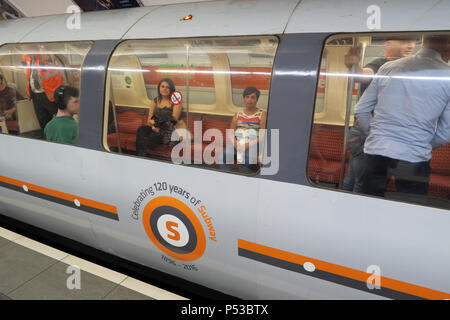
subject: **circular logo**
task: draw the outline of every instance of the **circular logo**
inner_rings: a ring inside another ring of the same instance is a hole
[[[174,105],[177,105],[181,103],[182,101],[182,95],[180,91],[174,91],[171,96],[171,100]]]
[[[174,258],[185,261],[190,261],[195,260],[201,257],[205,251],[206,243],[204,232],[200,222],[191,209],[185,204],[179,200],[168,196],[160,196],[148,202],[143,211],[143,222],[146,233],[153,243],[161,250],[168,255]]]
[[[163,214],[158,218],[157,223],[157,229],[159,233],[165,241],[173,246],[178,247],[185,247],[189,242],[189,232],[185,224],[179,219],[176,216],[168,214]],[[170,206],[169,209],[173,209]],[[164,210],[168,210],[165,207]]]

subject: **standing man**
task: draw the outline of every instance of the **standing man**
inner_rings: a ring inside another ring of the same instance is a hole
[[[51,120],[53,115],[57,112],[57,107],[54,102],[55,100],[53,95],[56,89],[63,84],[63,80],[62,71],[63,67],[60,63],[55,61],[55,56],[47,54],[23,54],[23,60],[26,68],[27,86],[27,92],[30,99],[32,99],[35,112],[41,128],[41,135],[46,124]]]
[[[388,179],[394,175],[397,192],[427,195],[430,170],[431,150],[450,142],[450,68],[443,58],[448,56],[450,48],[450,35],[433,35],[424,37],[423,48],[414,55],[410,57],[387,63],[383,65],[355,108],[355,117],[361,127],[368,136],[364,144],[365,164],[364,168],[365,172],[362,179],[362,192],[373,195],[384,196]]]
[[[415,37],[407,36],[391,36],[386,39],[385,46],[385,52],[384,57],[378,58],[370,62],[363,69],[359,64],[361,57],[361,46],[350,49],[344,60],[347,67],[350,69],[354,66],[355,73],[365,75],[365,77],[356,77],[354,81],[361,82],[360,91],[361,96],[370,84],[373,78],[372,76],[377,73],[381,66],[390,61],[410,56],[415,48]],[[364,171],[364,157],[363,148],[366,136],[359,126],[356,124],[350,129],[348,142],[350,146],[350,155],[348,173],[343,182],[342,189],[348,191],[361,192],[362,178]]]
[[[363,67],[360,66],[362,45],[355,48],[351,48],[344,58],[345,65],[350,69],[354,66],[356,75],[357,74],[365,75],[363,77],[356,78],[356,81],[361,83],[360,91],[360,95],[362,95],[369,85],[372,80],[372,76],[378,72],[379,68],[387,62],[410,56],[415,48],[415,37],[409,36],[391,36],[386,38],[385,47],[385,52],[384,57],[382,57],[375,59]]]

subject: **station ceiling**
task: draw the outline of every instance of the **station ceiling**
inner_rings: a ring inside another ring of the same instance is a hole
[[[163,5],[179,3],[210,1],[211,0],[146,0],[102,0],[0,0],[0,19],[9,19],[17,17],[33,17],[69,13],[73,12],[70,8],[75,5],[79,6],[82,11],[104,10],[108,7],[131,7],[142,6]]]

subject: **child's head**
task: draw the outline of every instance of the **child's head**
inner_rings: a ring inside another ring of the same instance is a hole
[[[79,113],[79,106],[80,102],[79,95],[79,90],[73,87],[61,85],[55,91],[55,101],[58,107],[58,109],[66,111],[73,115]]]

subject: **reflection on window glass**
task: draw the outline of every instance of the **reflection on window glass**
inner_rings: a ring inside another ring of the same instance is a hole
[[[157,86],[160,80],[165,77],[170,77],[177,86],[180,91],[187,93],[187,81],[186,76],[182,71],[187,68],[192,71],[200,71],[189,74],[189,100],[191,104],[215,105],[214,78],[212,71],[212,65],[209,57],[207,53],[202,53],[190,56],[188,65],[186,53],[173,52],[164,54],[146,55],[142,57],[138,57],[140,61],[142,69],[150,71],[144,74],[144,79],[148,95],[153,96],[157,95]],[[178,73],[173,69],[177,67]]]
[[[235,106],[243,107],[244,105],[243,93],[246,87],[252,86],[258,88],[261,93],[257,106],[267,111],[268,101],[268,96],[273,60],[273,42],[271,46],[264,43],[260,43],[252,48],[251,51],[229,51],[227,55],[229,60],[231,73],[231,79],[233,91],[233,102]]]
[[[448,63],[450,56],[450,34],[429,34],[406,33],[379,35],[375,38],[369,35],[356,36],[350,41],[335,37],[328,41],[324,49],[318,88],[314,124],[311,139],[308,172],[311,181],[324,186],[370,195],[446,208],[450,208],[450,69]]]
[[[241,134],[243,141],[259,141],[259,129],[265,128],[266,114],[273,61],[277,45],[277,39],[273,37],[214,38],[161,40],[132,40],[121,43],[114,52],[108,67],[108,84],[105,104],[107,117],[105,124],[104,144],[107,149],[116,152],[175,161],[174,158],[181,159],[183,163],[212,165],[216,168],[253,173],[259,169],[257,156],[251,166],[239,162],[237,157],[249,160],[245,150],[250,145],[245,143],[243,153],[230,149],[229,163],[222,163],[226,155],[226,129],[232,128],[238,133],[229,137],[237,143]]]
[[[81,77],[81,65],[92,44],[92,42],[50,43],[12,44],[5,45],[0,48],[0,124],[2,133],[6,133],[42,139],[46,139],[50,141],[71,144],[76,143],[78,132],[79,93]]]

